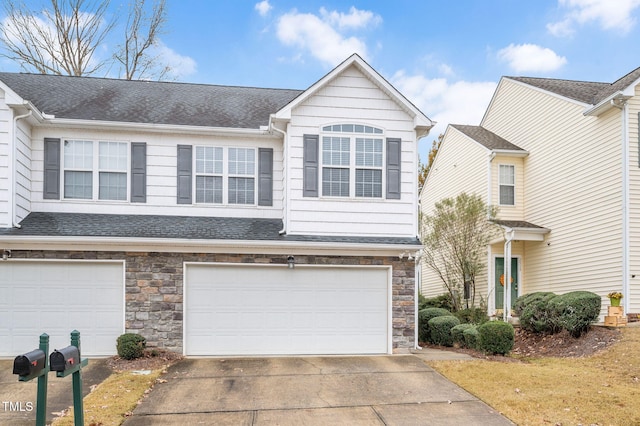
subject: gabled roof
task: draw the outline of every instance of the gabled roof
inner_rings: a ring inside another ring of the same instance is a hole
[[[0,88],[4,84],[24,100],[30,102],[42,113],[53,115],[57,118],[98,121],[232,128],[255,129],[268,125],[270,116],[304,91],[298,90],[273,89],[166,82],[135,81],[101,78],[12,73],[0,73]]]
[[[281,119],[286,120],[290,118],[291,110],[302,103],[317,92],[328,83],[345,70],[352,66],[356,67],[366,76],[392,99],[413,117],[415,127],[428,130],[433,127],[436,123],[431,120],[364,60],[357,54],[353,54],[318,81],[274,115],[274,119]]]
[[[624,91],[635,82],[640,79],[640,67],[612,83],[579,81],[543,78],[521,77],[506,77],[553,93],[591,105],[596,105],[618,92]]]
[[[453,124],[450,126],[454,128],[490,150],[495,151],[518,151],[524,154],[526,151],[494,133],[480,126],[464,125],[455,125]]]

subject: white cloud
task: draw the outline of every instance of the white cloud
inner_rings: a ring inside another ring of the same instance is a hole
[[[335,26],[336,25],[340,28],[364,28],[368,26],[375,26],[382,22],[382,18],[370,11],[359,10],[352,6],[349,11],[349,14],[345,14],[341,12],[333,11],[328,11],[324,8],[320,8],[320,13],[325,22]]]
[[[444,78],[429,79],[423,75],[408,75],[402,70],[395,73],[391,80],[392,84],[431,119],[438,123],[431,131],[429,139],[434,139],[446,130],[447,124],[462,124],[475,125],[479,124],[490,101],[497,85],[492,82],[473,82],[461,81],[451,82]]]
[[[263,0],[262,2],[256,3],[254,7],[258,12],[261,16],[266,16],[268,13],[273,7],[269,2],[268,0]]]
[[[344,30],[366,28],[377,24],[383,20],[371,12],[358,10],[352,7],[347,15],[333,11],[329,12],[324,9],[320,9],[320,16],[308,13],[299,13],[295,10],[280,17],[277,24],[277,37],[284,45],[296,47],[308,53],[331,66],[335,66],[353,53],[357,53],[367,60],[368,50],[365,42],[361,38],[346,35]]]
[[[532,44],[524,44],[518,45],[511,44],[497,52],[498,59],[507,62],[512,69],[517,72],[528,72],[553,71],[558,69],[567,63],[567,58],[557,55],[553,50]]]
[[[549,23],[547,26],[548,31],[554,36],[563,37],[573,34],[575,25],[581,25],[596,22],[604,30],[610,30],[619,31],[624,34],[630,31],[636,23],[636,19],[633,15],[634,10],[640,6],[640,0],[616,0],[615,2],[611,0],[559,0],[559,6],[568,10],[563,20],[555,23]]]
[[[179,80],[187,76],[194,74],[197,70],[197,64],[195,60],[188,56],[181,55],[170,48],[160,41],[158,41],[154,47],[153,55],[158,59],[157,63],[169,67],[168,75],[169,79]]]

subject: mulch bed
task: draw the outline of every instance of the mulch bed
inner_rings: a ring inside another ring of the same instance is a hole
[[[621,334],[619,329],[596,326],[592,326],[587,333],[578,338],[574,338],[565,331],[551,335],[544,335],[529,332],[518,327],[515,331],[514,347],[509,356],[489,355],[474,350],[463,348],[446,348],[421,342],[421,346],[449,350],[467,354],[476,358],[505,362],[522,362],[522,358],[558,357],[563,358],[574,358],[590,356],[612,345],[621,339]]]
[[[143,356],[140,358],[129,360],[124,359],[117,356],[110,357],[107,361],[107,365],[115,371],[144,370],[154,370],[172,365],[174,363],[183,358],[184,357],[180,354],[162,349],[146,349]]]

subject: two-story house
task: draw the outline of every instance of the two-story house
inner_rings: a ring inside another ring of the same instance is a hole
[[[422,248],[417,235],[417,142],[434,124],[361,58],[355,54],[304,91],[25,74],[0,73],[0,278],[0,356],[10,356],[33,348],[42,332],[50,333],[53,347],[66,346],[72,329],[81,331],[83,355],[115,354],[116,337],[125,332],[141,333],[150,344],[190,355],[391,353],[416,346],[416,265],[407,255]]]
[[[518,295],[539,291],[550,291],[560,294],[575,290],[593,291],[603,297],[603,315],[609,302],[606,296],[611,291],[622,291],[625,313],[640,313],[640,141],[638,131],[640,108],[640,68],[612,83],[603,83],[520,77],[503,77],[479,126],[452,125],[448,127],[421,195],[421,210],[428,215],[438,200],[463,192],[479,194],[486,202],[499,208],[497,224],[501,235],[488,247],[486,273],[475,282],[487,305],[490,314],[503,307],[505,298],[510,306]],[[441,285],[427,266],[422,269],[422,293],[428,296],[444,293]]]

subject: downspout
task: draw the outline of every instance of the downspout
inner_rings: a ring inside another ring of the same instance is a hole
[[[29,110],[27,113],[20,115],[14,117],[12,124],[12,134],[10,139],[12,144],[12,146],[9,151],[9,166],[12,169],[9,177],[11,181],[9,187],[10,188],[9,195],[9,204],[11,225],[16,228],[22,228],[17,222],[16,219],[17,205],[16,207],[17,199],[16,193],[17,189],[17,167],[15,163],[17,156],[17,145],[18,141],[17,132],[17,122],[22,119],[32,115],[32,110]]]
[[[504,283],[503,306],[503,319],[506,323],[508,319],[510,311],[511,297],[511,247],[515,232],[512,228],[506,228],[505,232],[504,255],[503,259],[504,263]]]
[[[629,128],[628,105],[626,100],[622,107],[622,157],[623,171],[622,175],[623,183],[622,205],[623,215],[623,259],[622,272],[623,280],[622,285],[623,301],[623,306],[624,312],[629,312],[629,303],[630,296],[629,285],[630,271],[629,273],[630,257],[630,238],[629,234],[630,218],[629,204],[630,196],[630,187],[629,176],[630,172],[629,139]]]
[[[423,348],[419,346],[418,313],[419,313],[418,305],[419,295],[419,291],[421,280],[421,266],[420,260],[422,256],[421,251],[416,254],[415,261],[415,271],[414,276],[416,277],[414,287],[415,287],[414,302],[414,341],[415,349],[420,350]]]
[[[287,195],[289,188],[289,186],[286,181],[287,175],[288,160],[287,155],[287,133],[275,127],[271,119],[269,121],[269,128],[283,136],[283,193],[282,197],[283,211],[283,228],[279,231],[279,235],[283,235],[286,234],[287,224]]]
[[[489,246],[487,256],[487,271],[493,271],[493,274],[487,272],[487,297],[494,292],[493,302],[487,301],[487,314],[490,315],[489,311],[492,304],[495,313],[495,289],[492,288],[495,282],[495,268],[492,264],[492,259],[491,246]],[[496,155],[495,151],[490,151],[487,157],[487,216],[489,216],[490,211],[490,207],[492,204],[492,162]],[[492,275],[494,276],[492,281]]]

